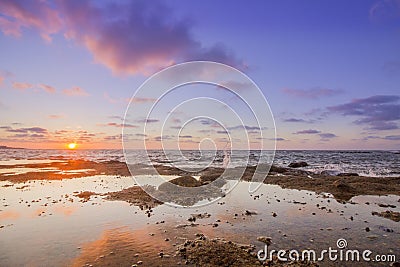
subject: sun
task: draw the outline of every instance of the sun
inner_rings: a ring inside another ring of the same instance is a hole
[[[67,145],[70,150],[71,148],[71,150],[76,148],[77,146],[77,144],[75,143],[70,143]]]

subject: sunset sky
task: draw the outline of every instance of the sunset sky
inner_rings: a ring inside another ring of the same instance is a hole
[[[125,111],[128,103],[137,88],[154,73],[175,63],[197,60],[208,60],[228,64],[244,72],[257,84],[268,101],[275,119],[278,149],[400,149],[400,0],[278,1],[94,1],[28,1],[0,0],[0,145],[30,148],[65,148],[68,143],[76,142],[79,148],[121,148],[121,133]],[[195,145],[206,129],[211,131],[210,138],[218,138],[222,130],[210,129],[207,122],[199,121],[183,135]],[[198,92],[218,95],[230,105],[235,106],[235,101],[218,89],[193,86],[187,93],[186,98],[198,96]],[[144,119],[129,117],[125,123],[128,128],[135,129]],[[135,104],[149,105],[155,100],[151,96],[132,99]],[[181,126],[188,113],[174,118],[175,127]],[[161,137],[155,133],[145,137],[156,144]],[[151,123],[162,124],[161,118],[155,117]]]

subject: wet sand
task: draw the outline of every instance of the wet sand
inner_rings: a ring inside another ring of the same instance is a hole
[[[0,210],[0,250],[4,252],[0,258],[0,266],[10,266],[23,264],[36,265],[45,264],[49,265],[96,266],[174,266],[178,265],[205,266],[287,266],[275,259],[266,263],[258,261],[254,253],[265,244],[259,241],[259,236],[269,236],[274,249],[300,249],[334,246],[337,238],[345,236],[352,248],[369,249],[381,253],[400,254],[399,241],[400,228],[398,224],[399,204],[399,178],[344,177],[317,175],[285,168],[277,169],[268,176],[264,185],[253,195],[248,195],[246,181],[238,185],[238,190],[207,207],[192,209],[179,209],[167,206],[153,199],[128,177],[126,164],[118,162],[103,162],[73,161],[71,166],[69,162],[61,162],[18,165],[18,168],[58,168],[51,173],[30,172],[13,175],[1,175],[2,199]],[[216,180],[222,169],[211,168],[199,173],[199,183],[188,177],[180,180],[178,176],[188,174],[172,168],[156,166],[162,174],[169,175],[180,185],[196,186]],[[289,266],[318,266],[314,264],[298,262]],[[33,254],[26,252],[18,257],[16,247],[25,251],[30,248]],[[83,169],[96,171],[73,173],[64,172]],[[251,174],[253,168],[247,168],[244,179]],[[0,169],[11,169],[17,166],[0,166]],[[144,165],[137,173],[147,173]],[[335,266],[327,261],[320,266]],[[380,197],[367,195],[390,195]]]

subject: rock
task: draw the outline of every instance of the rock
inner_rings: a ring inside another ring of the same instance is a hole
[[[245,215],[249,216],[252,215],[257,215],[258,214],[257,211],[247,210],[245,211]]]
[[[370,228],[368,227],[366,227],[365,230],[366,232],[370,232]]]
[[[400,212],[396,212],[388,210],[387,211],[381,212],[372,212],[372,215],[377,216],[383,217],[394,221],[397,222],[399,222],[400,220]]]
[[[169,181],[171,183],[179,186],[188,187],[197,187],[202,185],[202,182],[199,181],[194,178],[195,177],[189,176],[182,176],[177,178],[176,178]]]
[[[336,175],[339,176],[345,176],[343,177],[348,176],[359,176],[359,174],[357,173],[340,173]]]
[[[273,238],[264,236],[260,236],[256,238],[258,239],[257,240],[264,243],[269,246],[272,244],[272,239]]]
[[[301,161],[299,162],[293,162],[288,165],[288,167],[292,168],[296,168],[309,166],[307,162]]]
[[[277,167],[279,166],[272,165],[270,168],[270,172],[280,173],[284,173],[287,172],[287,169],[282,167]]]
[[[395,205],[387,204],[379,203],[378,205],[379,207],[390,208],[396,208],[396,206]]]

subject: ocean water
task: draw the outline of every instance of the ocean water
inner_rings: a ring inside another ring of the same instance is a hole
[[[255,165],[259,163],[269,163],[273,158],[273,164],[279,166],[285,167],[292,162],[303,161],[307,162],[309,166],[301,168],[315,173],[320,173],[323,171],[329,171],[332,173],[341,173],[346,172],[357,173],[360,175],[373,177],[400,176],[400,155],[399,151],[347,151],[279,150],[273,154],[272,152],[248,151],[235,151],[229,152],[225,151],[169,150],[164,151],[160,150],[141,151],[139,150],[127,150],[125,156],[122,150],[58,150],[8,149],[0,149],[0,165],[5,164],[11,164],[24,163],[34,160],[55,160],[78,159],[90,160],[99,162],[112,160],[123,161],[127,158],[130,164],[140,164],[148,162],[181,168],[194,168],[211,166],[216,167],[234,167],[250,165]]]

